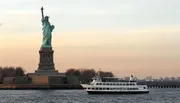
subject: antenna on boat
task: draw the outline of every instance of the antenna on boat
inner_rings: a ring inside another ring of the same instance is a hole
[[[100,69],[101,71],[100,67],[94,78],[92,79],[99,82],[101,82],[102,81],[100,75]]]
[[[129,81],[130,82],[134,81],[133,80],[133,75],[131,74]]]
[[[100,77],[101,68],[99,68],[98,75]]]

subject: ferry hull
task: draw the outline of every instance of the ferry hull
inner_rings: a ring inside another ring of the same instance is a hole
[[[132,91],[134,92],[128,91],[121,91],[117,92],[107,91],[87,91],[89,95],[90,94],[142,94],[149,93],[149,91]]]

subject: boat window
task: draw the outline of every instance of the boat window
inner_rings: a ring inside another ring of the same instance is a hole
[[[146,87],[143,88],[146,89]]]
[[[93,87],[92,89],[94,89]]]
[[[105,85],[110,85],[108,83]]]
[[[109,90],[109,88],[105,88],[108,90]]]
[[[90,89],[89,87],[88,89]]]
[[[100,82],[99,85],[102,85]]]
[[[99,83],[96,83],[96,85],[99,85]]]
[[[121,84],[124,86],[126,84]]]
[[[130,84],[125,84],[128,85]]]

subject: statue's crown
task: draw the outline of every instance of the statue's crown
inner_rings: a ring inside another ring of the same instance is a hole
[[[49,16],[45,16],[45,18],[49,18]]]

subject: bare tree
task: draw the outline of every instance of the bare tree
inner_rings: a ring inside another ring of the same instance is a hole
[[[79,81],[81,81],[83,83],[89,83],[95,75],[96,73],[95,69],[89,69],[85,68],[77,69],[71,68],[67,70],[66,73],[67,76],[74,76],[78,77]],[[103,77],[113,77],[114,76],[112,72],[106,72],[100,71],[100,76]]]

